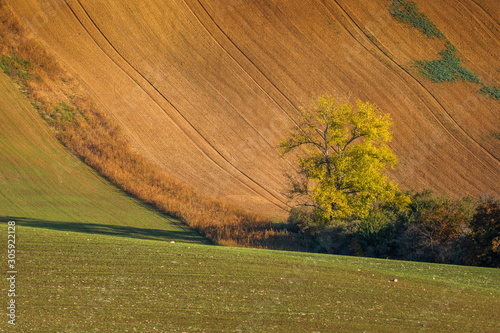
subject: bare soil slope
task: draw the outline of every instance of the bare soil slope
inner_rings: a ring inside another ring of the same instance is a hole
[[[121,125],[137,149],[172,175],[213,195],[268,215],[282,216],[287,208],[285,172],[293,171],[294,163],[279,156],[276,146],[293,125],[297,107],[308,103],[319,94],[340,93],[370,101],[391,114],[395,122],[393,148],[402,161],[391,174],[406,189],[429,188],[456,196],[489,194],[500,194],[500,143],[492,134],[500,130],[500,103],[477,93],[480,85],[461,82],[436,84],[423,77],[410,65],[417,60],[433,60],[444,47],[444,41],[426,38],[422,33],[396,21],[388,11],[389,1],[306,0],[281,1],[129,0],[78,0],[56,1],[28,0],[22,1],[8,0],[16,13],[58,58],[77,74],[102,107]],[[477,75],[487,85],[500,85],[500,4],[496,1],[420,1],[419,6],[458,49],[462,64]]]

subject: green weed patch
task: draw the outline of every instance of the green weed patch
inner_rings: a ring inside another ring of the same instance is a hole
[[[24,82],[24,81],[28,80],[31,76],[29,72],[31,66],[31,62],[20,58],[16,56],[9,56],[5,55],[0,57],[0,68],[8,75],[16,79]]]
[[[65,103],[60,103],[53,105],[52,110],[46,111],[40,108],[39,107],[39,111],[43,118],[52,126],[56,127],[56,126],[72,122],[74,121],[75,117],[83,116],[78,109],[69,105]]]
[[[442,58],[438,60],[426,61],[416,61],[416,67],[420,70],[421,74],[434,82],[452,82],[457,80],[466,81],[474,83],[480,83],[480,79],[473,73],[461,66],[461,59],[456,56],[456,47],[451,42],[447,42],[445,50],[442,51],[438,54],[442,56]]]
[[[422,75],[436,83],[443,82],[465,81],[475,83],[480,83],[480,79],[473,73],[461,65],[461,59],[456,56],[456,47],[448,40],[444,50],[439,53],[441,59],[429,61],[417,61],[415,65],[420,71]],[[429,38],[447,39],[446,37],[426,15],[420,12],[416,3],[412,1],[400,0],[392,0],[389,10],[392,16],[401,23],[409,24],[423,33]],[[489,95],[489,91],[484,93]]]
[[[432,38],[436,37],[440,39],[446,38],[445,36],[430,20],[426,15],[420,12],[416,3],[412,1],[400,0],[393,0],[390,8],[390,12],[392,16],[396,18],[400,22],[409,24],[413,27],[416,28],[426,35],[428,38]]]
[[[487,86],[480,89],[479,92],[485,95],[489,98],[497,100],[500,100],[500,89],[494,86]]]

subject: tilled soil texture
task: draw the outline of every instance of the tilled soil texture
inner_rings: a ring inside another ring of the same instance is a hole
[[[477,92],[483,86],[500,86],[500,1],[452,0],[417,1],[419,7],[446,37],[430,39],[418,30],[396,20],[389,12],[390,1],[348,0],[234,1],[112,0],[22,1],[8,0],[14,11],[57,58],[79,77],[101,107],[115,119],[138,150],[173,176],[214,196],[266,215],[283,217],[288,208],[286,172],[292,173],[296,166],[292,156],[283,159],[276,147],[294,125],[298,108],[309,103],[320,94],[344,94],[371,102],[392,115],[394,136],[391,146],[401,161],[389,174],[405,189],[430,189],[453,196],[500,194],[500,142],[494,134],[500,131],[500,103]],[[435,83],[421,75],[414,62],[438,60],[447,40],[454,45],[463,66],[478,76],[482,83],[458,82]]]

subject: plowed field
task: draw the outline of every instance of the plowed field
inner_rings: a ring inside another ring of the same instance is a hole
[[[308,103],[319,94],[345,94],[375,103],[394,119],[392,147],[400,158],[400,164],[390,174],[405,189],[431,189],[454,196],[500,194],[500,141],[492,134],[500,131],[500,102],[477,93],[481,85],[466,82],[436,83],[423,77],[411,64],[418,60],[433,60],[444,47],[444,40],[428,38],[416,29],[395,20],[389,13],[389,1],[383,0],[309,0],[205,1],[143,0],[70,0],[64,1],[8,0],[15,12],[68,68],[77,74],[101,107],[117,121],[139,151],[177,178],[212,195],[268,215],[282,216],[287,208],[285,172],[291,172],[295,167],[293,161],[281,158],[276,146],[294,124],[297,108]],[[500,86],[500,1],[462,0],[418,0],[419,7],[456,47],[463,66],[476,74],[485,85]]]

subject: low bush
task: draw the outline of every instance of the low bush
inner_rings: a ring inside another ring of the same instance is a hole
[[[317,223],[316,222],[317,218],[312,207],[298,206],[299,207],[294,207],[290,210],[288,220],[287,219],[288,229],[293,232],[304,234],[312,234],[316,233],[317,229]]]
[[[360,247],[365,255],[371,257],[388,257],[394,252],[397,246],[396,233],[396,216],[393,212],[379,208],[372,211],[368,217],[360,221],[356,229],[356,236]]]
[[[406,210],[386,205],[380,205],[373,208],[368,217],[361,219],[356,218],[320,228],[315,223],[313,213],[302,208],[293,209],[288,221],[291,234],[301,234],[309,249],[316,252],[349,255],[364,256],[439,263],[475,265],[499,267],[500,263],[500,201],[492,198],[476,201],[469,197],[458,199],[451,199],[445,196],[435,196],[431,190],[408,194],[413,201]]]
[[[342,223],[325,227],[311,238],[311,247],[317,252],[333,254],[364,256],[364,251],[357,238],[357,220],[352,223],[348,224]]]
[[[0,57],[0,68],[9,76],[17,78],[18,81],[24,82],[30,78],[29,70],[31,66],[31,62],[12,55],[8,56],[5,55]]]
[[[452,263],[457,264],[462,263],[463,251],[462,243],[468,229],[468,225],[472,217],[473,209],[473,203],[472,199],[468,198],[457,200],[451,200],[446,197],[434,197],[431,192],[427,191],[422,193],[418,193],[414,195],[414,202],[409,212],[400,217],[399,223],[401,224],[397,250],[394,256],[402,259],[443,263]]]
[[[481,201],[477,206],[476,211],[470,223],[470,232],[467,236],[465,244],[468,250],[465,260],[467,264],[474,265],[497,267],[500,268],[500,200],[490,197]]]

